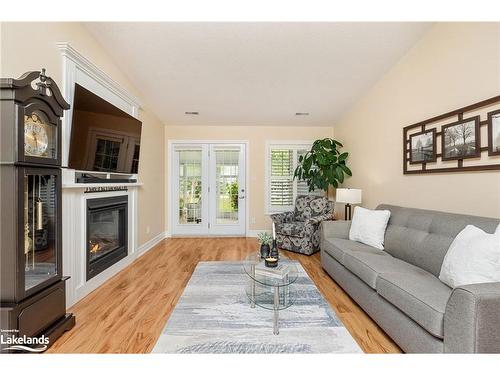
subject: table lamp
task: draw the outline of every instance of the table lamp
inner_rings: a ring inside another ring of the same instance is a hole
[[[362,189],[338,188],[336,191],[336,202],[345,203],[345,220],[351,220],[351,204],[357,204],[361,203],[362,199]]]

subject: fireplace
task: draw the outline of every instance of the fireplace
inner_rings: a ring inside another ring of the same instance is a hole
[[[87,259],[87,281],[128,255],[128,239],[127,228],[128,206],[128,195],[122,195],[120,196],[106,197],[87,200],[87,249],[86,253]]]

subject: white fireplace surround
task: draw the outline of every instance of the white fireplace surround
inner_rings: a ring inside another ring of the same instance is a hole
[[[67,282],[67,305],[70,306],[91,292],[133,261],[137,256],[137,188],[132,187],[125,191],[85,193],[85,188],[79,187],[70,187],[66,186],[63,190],[63,198],[62,202],[63,208],[63,275],[72,277]],[[87,200],[121,195],[128,195],[128,256],[111,266],[88,281],[86,280],[87,216]]]
[[[88,184],[76,183],[74,170],[63,168],[62,173],[62,215],[63,247],[63,274],[71,278],[66,282],[68,307],[74,304],[98,287],[164,238],[163,233],[139,247],[137,231],[138,205],[138,190],[141,186],[141,182],[133,183],[96,183]],[[86,279],[86,237],[87,199],[116,196],[128,195],[128,256],[111,266],[88,281]],[[77,51],[68,42],[61,42],[56,44],[61,51],[63,70],[63,80],[62,85],[64,98],[72,105],[74,96],[75,83],[81,85],[134,117],[139,118],[140,102],[121,87],[89,60]],[[64,113],[62,132],[62,166],[67,167],[71,129],[72,109]],[[120,187],[128,189],[125,191],[85,192],[87,188],[97,188],[100,187]],[[136,174],[127,176],[137,178]]]

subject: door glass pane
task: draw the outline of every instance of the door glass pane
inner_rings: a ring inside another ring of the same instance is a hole
[[[202,150],[183,150],[177,151],[179,154],[179,224],[200,224],[202,221],[201,211],[202,183]]]
[[[238,184],[239,166],[239,150],[215,150],[216,164],[216,224],[230,224],[238,222],[238,206],[239,198],[238,194],[239,188]]]
[[[56,275],[56,202],[56,175],[47,175],[25,174],[24,179],[23,195],[24,217],[23,227],[24,231],[24,246],[25,290],[28,290],[47,280]]]

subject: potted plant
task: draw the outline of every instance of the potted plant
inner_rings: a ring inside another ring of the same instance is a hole
[[[344,181],[344,175],[352,176],[351,170],[347,167],[346,163],[349,153],[338,150],[344,146],[341,143],[331,138],[325,138],[314,142],[310,150],[304,155],[299,155],[298,165],[294,172],[294,178],[306,181],[310,192],[319,189],[324,190],[328,198],[328,189],[331,184],[336,188]]]
[[[270,252],[270,243],[271,245],[273,239],[270,233],[266,232],[262,232],[258,234],[258,241],[261,246],[260,247],[260,252],[261,258],[265,258],[269,256]]]

